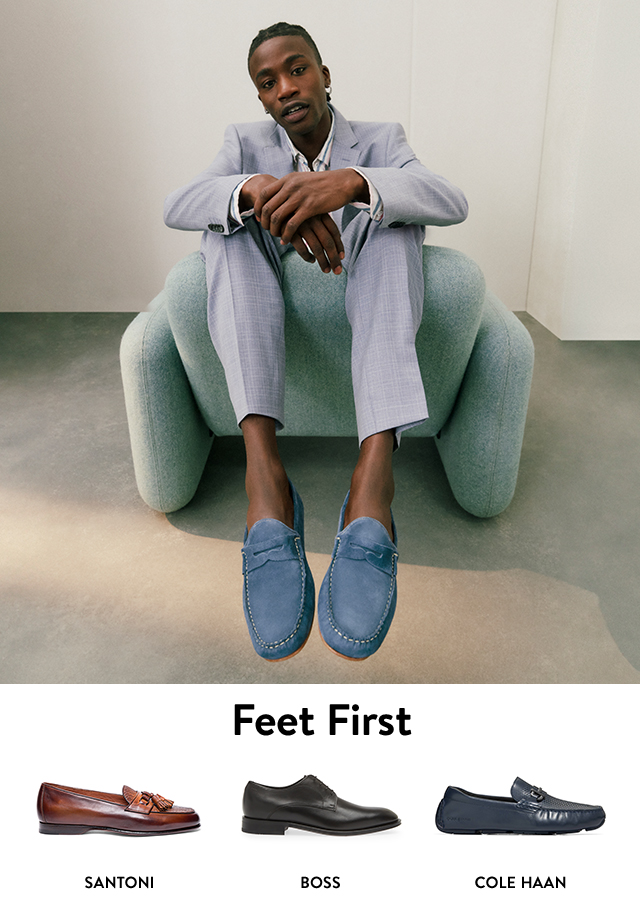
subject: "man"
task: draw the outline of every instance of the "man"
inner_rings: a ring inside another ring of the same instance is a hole
[[[425,224],[447,225],[465,220],[467,202],[459,190],[421,165],[410,149],[399,124],[349,123],[330,104],[330,74],[309,34],[302,27],[280,22],[258,33],[249,50],[249,72],[265,111],[276,122],[233,125],[226,130],[224,146],[210,168],[167,198],[164,221],[172,228],[203,231],[201,251],[207,269],[209,330],[226,374],[230,395],[245,442],[247,461],[246,486],[249,502],[243,554],[243,607],[255,650],[266,659],[285,659],[297,653],[307,641],[313,618],[315,591],[304,553],[303,505],[280,460],[275,431],[284,425],[284,314],[281,257],[290,248],[326,273],[347,273],[346,310],[353,332],[352,371],[360,451],[342,511],[331,564],[319,593],[318,616],[322,637],[334,652],[350,659],[364,659],[378,649],[388,630],[396,607],[397,540],[391,510],[394,488],[391,457],[402,431],[425,420],[428,412],[414,345],[423,305],[422,246]]]

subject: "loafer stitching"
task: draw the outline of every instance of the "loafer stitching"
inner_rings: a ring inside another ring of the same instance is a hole
[[[388,615],[396,579],[396,564],[399,554],[395,551],[392,556],[392,571],[389,592],[384,612],[377,630],[374,634],[369,637],[362,639],[357,639],[349,636],[339,630],[335,623],[333,618],[332,599],[332,586],[333,572],[339,550],[341,538],[338,536],[336,539],[336,545],[329,571],[328,614],[328,619],[331,626],[338,635],[349,642],[360,644],[364,644],[372,642],[379,634],[383,628]],[[368,562],[366,559],[361,562]]]
[[[241,551],[245,561],[245,599],[250,620],[258,643],[265,649],[276,649],[285,644],[295,636],[299,629],[302,621],[306,591],[306,568],[303,560],[301,556],[299,543],[301,540],[300,536],[296,535],[294,541],[302,574],[302,588],[300,605],[298,619],[292,633],[283,640],[276,643],[266,643],[261,638],[252,615],[249,597],[249,590],[248,579],[249,573],[246,566],[247,560],[247,556],[243,548]]]

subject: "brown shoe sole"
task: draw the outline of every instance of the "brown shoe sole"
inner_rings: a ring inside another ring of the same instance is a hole
[[[74,825],[55,823],[47,823],[39,822],[39,832],[43,834],[60,835],[79,835],[91,832],[100,832],[132,836],[149,836],[175,834],[193,831],[200,828],[200,824],[184,828],[172,828],[142,831],[134,831],[108,827],[79,825]]]

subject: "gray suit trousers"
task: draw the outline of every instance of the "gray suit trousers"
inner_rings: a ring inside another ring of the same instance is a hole
[[[418,424],[429,416],[415,349],[415,338],[422,316],[424,288],[422,261],[423,226],[415,225],[384,229],[365,212],[358,212],[341,234],[345,249],[343,265],[347,275],[345,308],[352,330],[352,379],[360,444],[367,436],[392,428],[399,432]],[[284,426],[284,384],[285,354],[281,256],[291,247],[283,247],[251,216],[244,227],[229,236],[209,231],[203,235],[201,252],[206,265],[208,292],[208,321],[212,341],[223,366],[232,403],[239,424],[247,414],[259,414],[275,418],[278,429]]]

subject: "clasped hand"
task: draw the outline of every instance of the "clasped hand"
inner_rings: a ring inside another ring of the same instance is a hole
[[[344,248],[338,228],[329,213],[338,210],[351,201],[363,201],[368,193],[366,182],[358,173],[350,169],[334,171],[291,173],[280,179],[265,175],[253,177],[245,185],[243,192],[252,200],[255,216],[264,229],[280,239],[283,245],[291,243],[302,258],[311,263],[316,261],[323,272],[340,274],[342,270],[341,261],[344,257]]]

